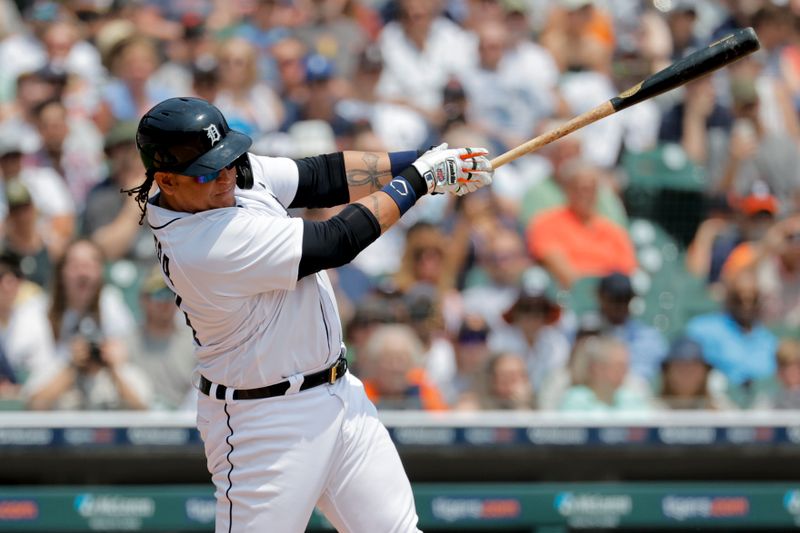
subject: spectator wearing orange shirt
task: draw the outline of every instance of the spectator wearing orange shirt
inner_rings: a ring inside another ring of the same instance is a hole
[[[381,325],[373,331],[359,359],[360,374],[368,397],[380,409],[406,409],[443,410],[447,408],[440,392],[429,380],[423,368],[424,364],[423,358],[424,350],[423,345],[411,327],[399,324]]]
[[[632,243],[625,229],[599,214],[595,209],[598,190],[599,170],[581,161],[572,161],[564,169],[564,185],[567,205],[545,211],[532,219],[526,230],[528,249],[532,256],[551,272],[562,286],[569,287],[580,277],[604,276],[616,271],[630,276],[636,268],[637,264]]]

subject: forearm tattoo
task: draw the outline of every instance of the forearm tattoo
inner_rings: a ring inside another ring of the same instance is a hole
[[[378,198],[372,196],[370,197],[372,206],[371,209],[375,217],[379,223],[381,230],[381,234],[386,233],[384,232],[390,228],[390,224],[385,221],[381,219],[380,207],[380,203]]]
[[[371,192],[379,190],[392,179],[391,170],[378,170],[378,164],[381,158],[377,153],[366,152],[361,156],[366,168],[356,168],[348,170],[346,174],[348,186],[353,187],[368,185]],[[385,180],[382,184],[381,179]]]

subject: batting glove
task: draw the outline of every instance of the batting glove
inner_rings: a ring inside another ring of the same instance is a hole
[[[450,193],[459,196],[472,192],[491,183],[494,171],[489,160],[486,156],[489,152],[484,148],[468,148],[448,149],[448,144],[444,143],[427,151],[412,164],[425,180],[430,194]]]

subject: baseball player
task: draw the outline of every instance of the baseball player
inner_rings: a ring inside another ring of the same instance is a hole
[[[193,331],[197,358],[196,385],[199,390],[197,420],[217,498],[216,532],[303,532],[316,504],[339,531],[371,533],[419,531],[410,485],[395,448],[357,378],[348,373],[334,292],[324,270],[346,264],[395,222],[424,194],[435,193],[465,194],[492,183],[492,169],[484,149],[447,149],[446,144],[421,154],[413,151],[389,153],[341,152],[300,159],[258,156],[247,152],[252,139],[230,128],[218,108],[198,98],[172,98],[157,104],[140,119],[136,141],[148,176],[141,186],[125,191],[135,196],[152,231],[163,275]],[[326,221],[309,221],[289,216],[288,208],[333,206],[347,204],[339,214]],[[159,191],[148,199],[154,181]]]

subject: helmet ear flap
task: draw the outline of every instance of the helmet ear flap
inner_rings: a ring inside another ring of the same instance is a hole
[[[239,189],[251,189],[254,184],[254,179],[249,157],[247,152],[245,152],[234,161],[234,165],[236,169],[236,184]]]

